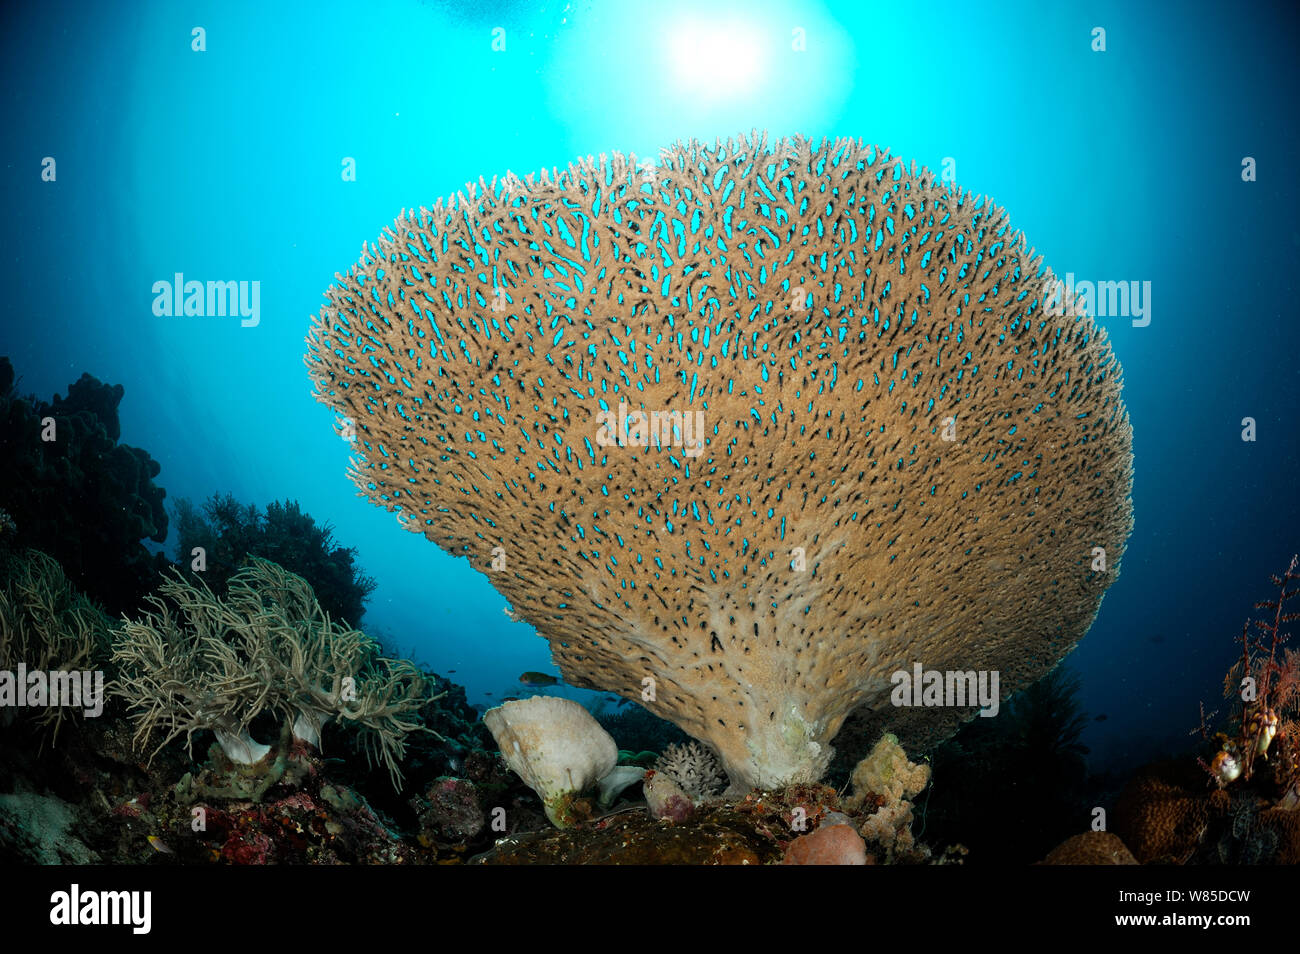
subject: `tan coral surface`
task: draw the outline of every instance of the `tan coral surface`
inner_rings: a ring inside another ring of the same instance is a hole
[[[511,176],[402,217],[332,288],[308,339],[317,396],[356,430],[353,476],[362,492],[449,552],[467,557],[546,639],[570,683],[615,691],[645,704],[717,750],[734,784],[767,786],[820,776],[831,756],[830,741],[851,709],[888,707],[893,671],[911,667],[1000,671],[1003,696],[1044,674],[1084,635],[1117,571],[1131,523],[1131,437],[1118,367],[1101,330],[1069,301],[1059,317],[1045,308],[1046,271],[999,209],[857,141],[768,140],[758,135],[714,144],[675,143],[653,164],[614,154],[524,181]],[[898,710],[951,732],[973,710]],[[1105,548],[1106,570],[1094,570],[1095,547]]]

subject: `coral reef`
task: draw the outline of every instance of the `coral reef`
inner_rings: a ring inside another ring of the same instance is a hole
[[[57,560],[79,589],[114,613],[133,609],[144,595],[155,587],[167,559],[160,553],[151,553],[141,542],[146,539],[161,543],[166,539],[168,522],[164,505],[165,491],[153,483],[161,467],[142,449],[119,443],[120,427],[117,408],[125,393],[121,385],[106,385],[86,373],[68,388],[66,399],[56,395],[51,403],[14,393],[14,370],[8,358],[0,358],[0,460],[0,499],[16,527],[15,545],[43,550]]]
[[[8,677],[0,679],[0,721],[11,719],[15,713],[27,710],[15,707],[15,701],[8,692],[27,688],[16,684],[20,665],[26,672],[69,673],[102,669],[110,656],[114,624],[98,607],[72,586],[55,558],[36,550],[14,550],[0,555],[0,671],[14,674],[14,685],[6,685]],[[82,698],[83,705],[69,706],[49,704],[40,708],[36,721],[55,743],[64,718],[79,718],[84,711],[96,707],[93,699]],[[81,695],[92,687],[82,686]]]
[[[720,806],[682,826],[657,822],[644,812],[619,813],[583,827],[502,838],[490,851],[471,860],[475,863],[496,865],[577,864],[619,865],[754,865],[776,863],[782,856],[782,843],[769,833],[776,824],[771,817],[754,812],[740,812]]]
[[[688,743],[669,746],[654,764],[655,772],[669,777],[687,798],[697,804],[720,794],[726,785],[726,779],[716,758],[708,749],[693,741]]]
[[[470,860],[487,864],[822,864],[878,864],[885,853],[870,854],[858,830],[869,820],[874,801],[856,810],[843,803],[833,787],[804,783],[774,791],[752,792],[735,799],[715,799],[695,808],[679,793],[681,816],[668,812],[661,817],[633,806],[567,829],[538,832],[521,831],[499,840],[491,850]],[[886,860],[901,864],[960,863],[964,849],[956,846],[935,857],[919,846],[910,852],[896,852]],[[655,775],[646,783],[649,788],[659,776]]]
[[[1112,814],[1114,831],[1141,864],[1242,865],[1290,865],[1300,862],[1300,811],[1277,807],[1249,787],[1214,788],[1191,760],[1175,759],[1147,766],[1125,787]]]
[[[478,791],[471,781],[454,778],[442,778],[431,785],[425,794],[419,817],[423,839],[428,843],[463,842],[473,838],[483,830],[486,822]]]
[[[558,827],[568,827],[580,820],[574,804],[580,794],[591,789],[617,766],[618,750],[614,741],[580,703],[557,697],[536,696],[506,703],[485,713],[483,720],[496,741],[507,764],[541,798],[548,818]]]
[[[1294,864],[1300,857],[1300,653],[1285,646],[1290,634],[1282,627],[1300,619],[1300,613],[1287,612],[1288,601],[1300,593],[1300,559],[1293,556],[1285,573],[1271,578],[1277,596],[1254,605],[1266,611],[1262,617],[1245,622],[1241,638],[1241,654],[1225,675],[1224,696],[1232,701],[1226,730],[1211,734],[1202,705],[1200,732],[1202,740],[1218,750],[1209,758],[1196,758],[1202,772],[1187,758],[1148,765],[1128,783],[1115,806],[1113,827],[1140,863],[1207,864]]]
[[[33,744],[33,733],[46,734],[33,718],[0,723],[0,857],[15,863],[101,863],[146,865],[456,863],[488,848],[498,833],[480,825],[489,810],[507,809],[511,831],[546,826],[533,797],[486,747],[491,738],[465,702],[463,689],[431,674],[437,694],[422,696],[404,718],[446,734],[414,730],[406,734],[407,762],[425,795],[404,799],[393,792],[386,773],[366,770],[366,760],[329,758],[293,733],[289,713],[280,713],[278,738],[257,761],[235,761],[217,741],[196,764],[178,742],[156,750],[147,763],[139,757],[132,721],[109,705],[101,718],[66,720],[53,748]],[[102,666],[111,648],[107,621],[63,576],[49,555],[0,547],[0,613],[7,652],[22,643],[28,659],[54,666],[70,658],[60,644]],[[249,600],[239,604],[196,596],[208,614],[209,636],[219,624],[229,627],[231,641],[277,639],[286,619],[296,619],[307,633],[316,613],[304,585],[274,568],[253,566],[243,581],[267,588],[260,615]],[[168,616],[159,659],[166,661],[173,637],[194,638],[185,612],[164,594],[154,616]],[[357,740],[357,727],[345,716],[322,724],[327,747]],[[264,713],[250,722],[256,736],[276,728],[275,700],[266,697]],[[280,682],[285,675],[256,654],[243,657],[252,670]],[[306,669],[320,662],[306,643],[299,646]],[[371,667],[364,659],[374,648],[357,656],[362,674]],[[233,692],[241,683],[234,679],[216,689]],[[369,697],[362,675],[359,698]],[[463,777],[446,778],[449,768]]]
[[[735,786],[768,787],[820,777],[843,719],[858,706],[885,713],[892,726],[947,736],[973,708],[889,706],[890,674],[919,660],[932,669],[999,670],[1004,694],[1040,678],[1084,635],[1119,567],[1131,525],[1131,435],[1118,366],[1101,329],[1070,300],[1048,308],[1052,278],[999,209],[859,142],[754,138],[669,146],[650,170],[623,155],[577,162],[555,176],[508,178],[400,218],[332,288],[307,341],[317,397],[356,426],[353,478],[362,492],[442,548],[485,570],[520,618],[539,629],[568,683],[640,699],[648,678],[657,691],[642,704],[716,750]]]
[[[30,864],[95,864],[102,859],[78,837],[82,824],[74,807],[56,795],[48,793],[41,794],[22,787],[13,792],[0,794],[0,862]]]
[[[377,584],[355,565],[356,549],[336,545],[330,526],[317,524],[311,516],[301,511],[297,501],[271,502],[261,514],[254,505],[242,506],[230,495],[213,495],[200,509],[184,497],[175,503],[179,558],[182,566],[188,565],[195,547],[203,547],[206,565],[202,577],[215,594],[222,595],[229,580],[249,556],[264,558],[305,579],[323,609],[335,620],[359,625],[366,600]]]
[[[370,762],[386,765],[395,787],[399,789],[406,734],[421,728],[415,716],[427,698],[426,682],[411,662],[381,657],[376,644],[359,631],[335,624],[322,610],[305,581],[270,562],[255,558],[229,581],[226,596],[218,598],[201,582],[196,587],[175,573],[149,601],[154,609],[124,623],[115,640],[113,658],[121,668],[114,692],[128,702],[137,724],[136,741],[142,747],[153,734],[163,736],[155,751],[183,734],[189,746],[195,731],[210,729],[231,761],[247,764],[261,762],[270,748],[251,739],[250,725],[264,712],[278,717],[298,740],[318,747],[323,724],[334,718],[354,727]]]
[[[1254,608],[1271,611],[1261,618],[1244,623],[1241,638],[1242,654],[1224,678],[1224,697],[1234,701],[1230,722],[1236,732],[1217,734],[1220,748],[1210,762],[1200,761],[1217,786],[1253,783],[1275,795],[1281,808],[1300,808],[1300,652],[1283,647],[1290,635],[1281,626],[1300,620],[1300,613],[1286,611],[1287,602],[1300,592],[1300,557],[1293,556],[1284,575],[1270,578],[1277,589],[1277,598],[1256,603]],[[1208,738],[1202,709],[1201,736]],[[1263,778],[1256,779],[1257,768],[1263,768]]]
[[[119,827],[120,851],[132,849],[126,846],[148,844],[138,850],[173,861],[191,864],[263,865],[268,864],[399,864],[419,861],[417,848],[403,841],[400,833],[352,789],[325,779],[319,761],[305,748],[281,751],[275,758],[281,770],[269,784],[227,759],[219,746],[213,744],[209,760],[195,776],[187,774],[174,787],[154,793],[148,791],[112,806],[111,812]],[[259,786],[255,797],[247,797],[246,783]]]

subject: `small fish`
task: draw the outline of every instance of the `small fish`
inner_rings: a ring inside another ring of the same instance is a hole
[[[1094,720],[1098,722],[1106,721],[1109,715],[1103,713],[1096,716]]]
[[[530,671],[522,673],[518,678],[518,681],[525,686],[552,686],[559,683],[560,679],[544,673]]]
[[[484,694],[486,696],[490,696],[494,695],[494,693],[489,691],[485,691]]]
[[[452,674],[456,673],[457,670],[453,669],[449,670],[447,670],[447,674]]]
[[[621,708],[631,704],[631,700],[624,698],[620,698],[617,703],[617,708]]]
[[[512,696],[507,696],[502,698],[502,702],[507,702],[520,701],[518,697]]]
[[[155,835],[152,835],[147,838],[148,843],[157,851],[166,854],[173,855],[176,853],[166,845],[161,838]]]

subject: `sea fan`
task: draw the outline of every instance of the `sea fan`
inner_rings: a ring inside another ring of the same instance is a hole
[[[1300,714],[1300,651],[1288,649],[1284,651],[1283,661],[1280,665],[1275,686],[1273,690],[1273,707],[1281,717]]]

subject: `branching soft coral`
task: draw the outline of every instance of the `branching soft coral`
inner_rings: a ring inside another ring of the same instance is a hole
[[[21,662],[29,670],[70,672],[99,668],[106,659],[111,639],[112,621],[93,603],[71,585],[57,560],[37,550],[24,550],[5,555],[0,573],[0,670],[14,671]],[[65,714],[78,711],[75,707],[49,705],[37,719],[44,728],[53,727],[52,740],[56,741]]]
[[[183,734],[189,746],[194,732],[210,728],[231,760],[246,764],[259,761],[270,749],[254,741],[248,731],[255,717],[267,711],[292,724],[295,738],[319,747],[322,726],[333,717],[359,728],[360,742],[372,764],[385,763],[396,787],[401,787],[398,764],[404,755],[406,734],[421,728],[417,715],[428,695],[424,679],[412,662],[382,657],[376,643],[360,631],[336,624],[321,608],[307,583],[272,562],[255,558],[229,581],[226,596],[217,598],[203,582],[193,586],[175,573],[148,601],[154,609],[126,622],[114,646],[114,660],[120,664],[120,679],[114,692],[128,701],[137,722],[136,745],[142,746],[159,731],[164,735],[154,752]]]

